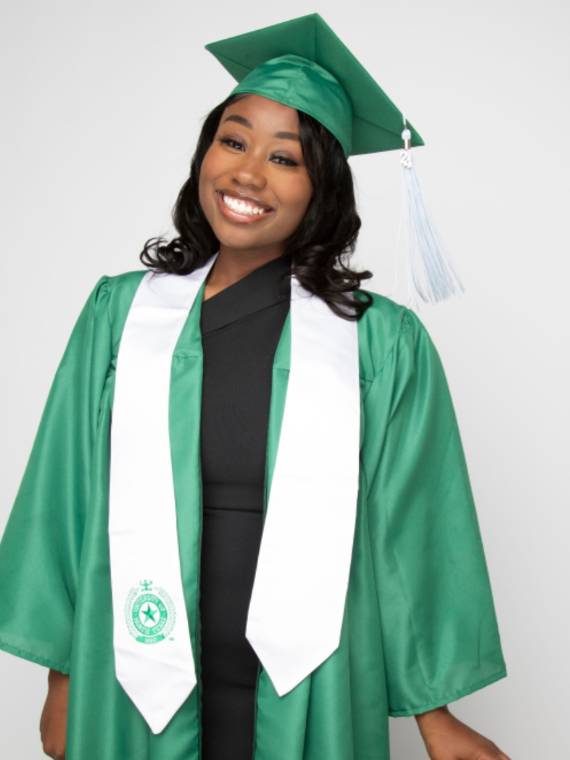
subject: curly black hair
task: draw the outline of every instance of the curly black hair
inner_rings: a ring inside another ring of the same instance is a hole
[[[303,287],[321,297],[338,316],[358,321],[373,301],[368,292],[360,290],[360,281],[374,276],[370,271],[357,272],[350,269],[343,260],[353,254],[361,222],[356,209],[352,172],[339,142],[322,124],[304,112],[298,111],[302,151],[314,191],[304,217],[294,232],[285,242],[284,255],[291,254],[291,269]],[[203,159],[214,138],[224,109],[247,94],[239,93],[230,96],[211,111],[205,118],[191,163],[190,175],[180,190],[172,212],[172,219],[179,236],[168,242],[161,236],[148,238],[139,257],[144,265],[155,271],[181,274],[187,274],[205,263],[219,248],[219,242],[203,212],[199,199],[198,186],[199,174]],[[355,291],[355,298],[350,297],[351,291]]]

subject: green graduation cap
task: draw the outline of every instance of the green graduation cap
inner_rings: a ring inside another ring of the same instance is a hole
[[[435,303],[464,289],[439,239],[425,206],[409,148],[424,145],[422,138],[363,66],[317,12],[206,44],[205,48],[213,54],[238,83],[229,94],[246,93],[257,94],[289,106],[310,115],[328,129],[341,145],[346,158],[353,155],[401,149],[400,160],[407,213],[408,253],[407,259],[408,303],[417,306],[418,298]]]
[[[310,115],[326,127],[339,141],[346,156],[402,148],[403,115],[368,72],[317,12],[204,45],[239,83],[230,93],[255,93],[297,109]],[[408,121],[412,145],[424,145],[423,140]]]

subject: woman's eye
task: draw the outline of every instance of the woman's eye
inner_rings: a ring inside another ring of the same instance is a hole
[[[238,146],[238,149],[243,147],[243,144],[240,142],[231,138],[223,137],[222,138],[218,138],[220,143],[226,144],[230,147]],[[279,163],[282,161],[286,163],[280,165],[293,166],[298,166],[297,162],[291,159],[281,156],[276,156],[273,157],[279,159]]]
[[[239,142],[230,138],[219,138],[220,143],[228,144],[232,143],[235,145],[242,146],[242,143]]]
[[[286,165],[291,166],[297,166],[297,162],[294,161],[283,156],[275,156],[275,158],[281,159],[281,160],[286,162],[285,166]]]

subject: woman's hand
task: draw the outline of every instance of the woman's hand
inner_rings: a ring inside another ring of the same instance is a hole
[[[512,760],[492,742],[453,716],[446,706],[415,716],[421,735],[431,760]]]
[[[40,732],[44,753],[55,760],[65,760],[65,755],[69,676],[51,669],[48,676],[48,694],[45,702],[40,721]]]

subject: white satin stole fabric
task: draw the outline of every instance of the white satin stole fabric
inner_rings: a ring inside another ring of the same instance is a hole
[[[296,686],[338,648],[350,570],[359,482],[360,394],[357,322],[337,316],[322,299],[303,288],[291,274],[291,362],[282,421],[245,633],[280,697]],[[174,349],[198,292],[219,253],[188,275],[146,272],[134,296],[122,334],[117,361],[111,433],[109,532],[116,676],[155,734],[161,732],[196,685],[196,672],[182,587],[169,433],[170,371]],[[168,631],[167,635],[136,636],[145,614],[151,631]]]

